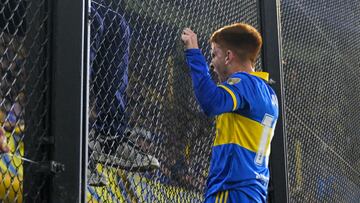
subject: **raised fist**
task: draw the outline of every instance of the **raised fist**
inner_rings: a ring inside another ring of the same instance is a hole
[[[199,48],[198,45],[197,37],[196,33],[195,33],[189,28],[185,28],[182,33],[181,38],[184,44],[186,49],[197,49]]]

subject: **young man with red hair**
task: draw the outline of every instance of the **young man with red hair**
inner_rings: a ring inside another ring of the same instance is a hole
[[[207,116],[216,116],[216,136],[212,150],[212,154],[205,198],[205,203],[239,202],[243,203],[250,202],[266,202],[269,177],[268,162],[270,151],[270,145],[278,116],[278,105],[277,98],[273,90],[267,83],[269,76],[264,72],[255,72],[254,66],[262,45],[262,38],[258,31],[248,24],[237,23],[222,28],[214,32],[210,39],[212,50],[212,65],[219,78],[220,84],[216,84],[210,77],[208,66],[198,46],[196,34],[189,28],[184,29],[181,37],[186,49],[185,53],[188,65],[190,69],[195,94],[202,109]]]

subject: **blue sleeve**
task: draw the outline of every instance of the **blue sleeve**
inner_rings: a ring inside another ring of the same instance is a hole
[[[193,83],[193,88],[197,99],[202,109],[207,116],[215,116],[227,112],[231,112],[236,110],[240,107],[244,106],[243,101],[243,97],[241,94],[241,88],[236,88],[231,85],[224,83],[221,85],[216,85],[214,81],[212,80],[210,75],[208,66],[204,57],[199,49],[189,49],[185,51],[187,63],[190,69]]]

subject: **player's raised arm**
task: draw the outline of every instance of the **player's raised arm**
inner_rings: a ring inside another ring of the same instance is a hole
[[[213,116],[218,115],[225,112],[230,112],[237,109],[241,101],[241,97],[229,89],[223,86],[217,86],[210,76],[208,65],[205,59],[198,46],[197,36],[190,28],[184,28],[181,38],[184,44],[185,48],[185,54],[187,63],[191,71],[191,75],[195,94],[198,101],[205,114],[209,116]]]

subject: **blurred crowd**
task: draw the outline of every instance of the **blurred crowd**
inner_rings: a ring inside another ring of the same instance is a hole
[[[25,92],[26,74],[24,66],[25,61],[26,53],[21,41],[21,38],[14,36],[9,36],[4,33],[0,36],[0,78],[0,118],[1,126],[8,132],[23,130],[24,126],[24,108],[26,101]]]

